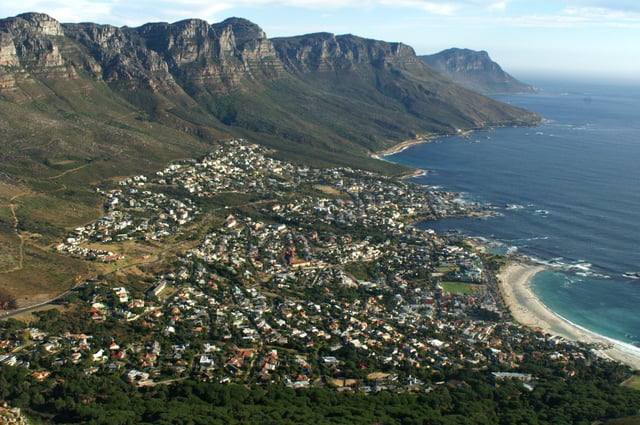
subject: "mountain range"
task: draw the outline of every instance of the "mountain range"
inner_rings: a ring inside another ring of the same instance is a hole
[[[361,155],[418,135],[450,133],[460,129],[479,129],[497,125],[526,124],[538,119],[534,114],[503,104],[463,89],[424,64],[410,47],[403,44],[322,33],[297,37],[269,39],[257,25],[243,19],[232,18],[213,25],[194,19],[173,23],[151,23],[135,28],[90,24],[61,24],[47,15],[30,13],[0,21],[0,97],[5,105],[20,105],[66,126],[70,115],[113,122],[106,131],[126,125],[113,110],[137,116],[139,122],[154,122],[194,137],[196,143],[239,132],[264,134],[281,148],[297,145],[330,153],[336,151]],[[82,151],[88,150],[85,144],[68,137],[61,139]],[[112,143],[97,142],[102,150],[113,149]],[[126,124],[130,127],[148,134],[143,125]],[[46,110],[35,103],[60,104]],[[105,97],[115,105],[104,108]],[[52,132],[46,130],[44,144]]]
[[[276,149],[276,156],[317,166],[349,166],[398,175],[407,171],[404,167],[371,158],[371,154],[408,139],[509,125],[531,125],[541,120],[537,114],[496,101],[459,85],[424,63],[408,45],[326,33],[270,39],[258,25],[237,17],[213,24],[195,18],[174,23],[151,23],[135,28],[88,23],[64,24],[45,14],[28,13],[0,20],[0,253],[0,271],[5,288],[18,294],[26,287],[33,294],[44,280],[64,282],[88,267],[83,263],[52,255],[47,248],[73,227],[99,217],[101,201],[89,183],[155,170],[172,159],[193,157],[214,149],[219,140],[239,136]]]

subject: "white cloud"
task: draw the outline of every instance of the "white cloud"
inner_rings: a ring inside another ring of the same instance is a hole
[[[392,7],[396,7],[414,9],[420,10],[439,15],[451,15],[462,7],[460,4],[456,2],[446,3],[448,2],[434,2],[418,0],[380,0],[379,4],[383,6]]]
[[[0,5],[0,18],[13,16],[27,12],[37,12],[46,13],[61,22],[93,22],[102,24],[125,25],[136,26],[148,22],[166,21],[172,22],[187,18],[198,18],[213,21],[219,19],[219,14],[236,6],[236,3],[205,0],[158,0],[154,1],[140,0],[102,0],[98,1],[86,0],[68,0],[64,2],[54,2],[43,0],[28,0],[18,3],[13,1],[11,5],[4,4]]]
[[[558,14],[525,16],[510,19],[515,26],[543,27],[563,27],[567,28],[586,27],[635,27],[640,28],[640,13],[592,7],[567,7]]]
[[[451,15],[459,11],[471,8],[485,10],[504,10],[510,0],[353,0],[242,0],[218,2],[214,0],[159,0],[155,1],[145,0],[68,0],[64,2],[53,2],[49,0],[25,0],[18,2],[4,2],[0,7],[0,17],[7,17],[30,11],[47,13],[61,22],[72,22],[91,21],[100,23],[111,22],[116,19],[127,24],[157,20],[166,20],[171,21],[185,17],[216,18],[221,12],[234,8],[271,7],[283,6],[319,10],[333,10],[347,8],[354,9],[388,7],[414,9],[437,15]]]
[[[401,8],[407,8],[425,11],[431,13],[438,15],[451,15],[459,11],[466,10],[470,8],[485,10],[504,10],[507,6],[509,0],[455,0],[443,1],[421,0],[374,0],[365,3],[371,7],[378,6]],[[356,0],[343,0],[341,3],[350,7],[358,7],[363,3]],[[305,0],[313,2],[322,0]]]
[[[569,16],[581,16],[588,19],[605,20],[615,20],[619,21],[638,20],[640,19],[640,11],[629,11],[625,10],[604,8],[602,7],[585,6],[579,7],[571,6],[564,9],[564,13]]]
[[[63,3],[44,0],[25,0],[20,2],[4,2],[0,7],[0,17],[11,16],[28,11],[47,13],[61,22],[92,22],[134,26],[153,21],[165,21],[172,22],[187,18],[199,18],[211,22],[217,22],[227,17],[226,12],[233,9],[291,7],[314,10],[319,13],[336,12],[343,9],[402,9],[420,11],[415,16],[427,19],[432,16],[436,25],[450,21],[486,26],[491,25],[504,25],[512,27],[573,27],[591,25],[618,27],[640,27],[640,3],[636,0],[565,0],[552,2],[545,0],[331,0],[157,0],[68,0]],[[537,10],[546,12],[535,13]]]
[[[98,3],[82,1],[76,1],[58,6],[50,7],[46,9],[33,9],[33,11],[46,13],[55,19],[61,22],[83,22],[94,21],[98,17],[109,17],[112,13],[111,5],[107,3]]]
[[[631,12],[635,11],[640,13],[640,3],[636,0],[566,0],[563,2],[568,7],[585,8],[591,8],[604,9],[612,11]]]

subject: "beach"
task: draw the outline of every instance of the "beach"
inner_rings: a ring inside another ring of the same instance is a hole
[[[523,261],[513,261],[500,272],[499,279],[499,285],[502,296],[514,319],[521,324],[536,330],[563,337],[570,340],[596,344],[600,347],[597,351],[603,356],[628,365],[636,370],[640,370],[640,349],[597,334],[574,324],[564,319],[552,311],[541,302],[531,289],[531,279],[538,273],[547,269],[543,266],[527,263]]]
[[[383,159],[384,156],[391,155],[401,152],[411,146],[418,144],[427,143],[433,139],[427,138],[416,138],[418,139],[407,140],[399,143],[395,145],[390,148],[375,153],[370,156],[376,159]]]
[[[383,156],[387,156],[399,153],[414,145],[426,143],[432,143],[436,138],[440,138],[450,136],[457,136],[464,137],[472,134],[475,130],[466,130],[464,131],[460,131],[455,134],[441,134],[427,135],[408,140],[398,143],[390,148],[377,152],[371,155],[372,158],[384,160]]]
[[[371,153],[371,157],[378,160],[386,161],[385,156],[392,155],[401,152],[409,147],[417,144],[428,143],[432,141],[432,139],[426,138],[420,138],[418,139],[405,141],[398,144],[388,149],[372,154]],[[416,170],[410,171],[399,177],[405,179],[416,177],[426,174],[423,170],[417,169]]]

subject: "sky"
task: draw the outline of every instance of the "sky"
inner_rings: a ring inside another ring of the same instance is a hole
[[[39,12],[48,14],[60,22],[91,22],[121,26],[138,26],[148,22],[174,22],[188,18],[199,18],[213,24],[234,16],[248,19],[260,26],[270,38],[320,32],[347,34],[410,45],[419,54],[432,54],[451,47],[484,50],[507,71],[519,79],[561,75],[589,78],[595,76],[604,80],[640,79],[640,0],[343,0],[70,0],[60,1],[38,0],[4,1],[0,5],[0,18],[15,16],[25,12]]]

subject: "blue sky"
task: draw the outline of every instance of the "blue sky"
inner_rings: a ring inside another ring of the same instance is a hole
[[[62,2],[39,0],[3,1],[0,7],[0,17],[8,17],[30,11],[43,12],[62,22],[94,22],[102,24],[137,26],[147,22],[173,22],[187,18],[199,18],[214,24],[232,16],[247,18],[262,27],[269,37],[288,36],[323,31],[339,34],[349,33],[369,38],[402,42],[413,47],[417,54],[430,54],[451,47],[485,50],[508,72],[521,78],[549,74],[597,75],[609,79],[632,78],[640,81],[640,2],[636,0],[336,0],[69,0]]]

